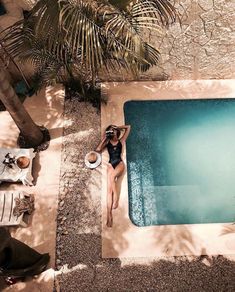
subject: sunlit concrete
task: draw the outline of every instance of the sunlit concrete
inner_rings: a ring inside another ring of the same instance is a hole
[[[132,224],[129,218],[128,211],[128,197],[127,174],[125,173],[122,182],[119,205],[118,209],[113,211],[114,219],[114,223],[112,228],[106,228],[106,192],[107,188],[106,167],[108,159],[108,155],[105,151],[103,154],[102,177],[102,256],[105,258],[130,257],[180,256],[181,255],[216,255],[220,254],[227,255],[235,254],[235,225],[230,224],[204,224],[182,225],[173,225],[142,227],[138,227]],[[102,132],[108,124],[113,124],[119,125],[124,124],[124,117],[123,106],[126,101],[133,100],[161,100],[184,99],[228,98],[235,98],[235,80],[183,80],[181,81],[149,82],[140,82],[106,83],[102,84],[102,95],[108,97],[108,101],[106,105],[102,105],[101,118]],[[123,158],[126,163],[126,155],[125,148]]]
[[[26,99],[24,104],[33,119],[38,125],[42,125],[49,129],[51,136],[50,146],[47,150],[37,154],[33,162],[33,174],[35,186],[31,187],[26,187],[19,183],[13,183],[9,184],[5,183],[0,186],[0,190],[24,190],[35,195],[35,210],[30,219],[28,228],[11,228],[11,232],[12,236],[27,244],[41,253],[45,253],[49,252],[51,258],[50,262],[49,269],[42,274],[36,279],[14,285],[14,290],[15,291],[52,291],[54,282],[55,251],[56,243],[56,221],[58,200],[61,156],[61,151],[63,127],[64,91],[61,87],[50,87],[41,91],[39,94]],[[8,112],[0,112],[0,122],[1,128],[0,143],[0,147],[17,147],[16,143],[19,132]],[[7,288],[3,291],[6,291],[13,288]]]

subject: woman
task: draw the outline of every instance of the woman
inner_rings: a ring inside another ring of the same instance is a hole
[[[107,180],[108,178],[107,187],[108,185],[107,194],[107,226],[112,228],[113,221],[112,210],[118,208],[118,200],[117,185],[116,185],[118,177],[124,173],[125,165],[122,159],[123,146],[129,134],[131,129],[130,125],[125,125],[121,126],[109,125],[106,129],[104,134],[102,140],[96,149],[97,152],[101,152],[106,146],[109,154],[109,161],[107,171]],[[121,137],[121,131],[124,131],[123,135]]]

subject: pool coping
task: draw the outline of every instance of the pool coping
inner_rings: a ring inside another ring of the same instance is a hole
[[[106,151],[102,155],[103,162],[102,165],[102,258],[138,257],[181,256],[188,255],[216,255],[221,254],[226,255],[235,253],[235,225],[230,223],[197,224],[177,225],[166,225],[139,227],[134,225],[129,218],[128,192],[127,173],[123,175],[118,209],[113,211],[114,222],[112,228],[106,228],[106,170],[108,155]],[[179,80],[175,81],[121,82],[112,82],[102,83],[102,96],[108,99],[107,104],[101,106],[101,131],[109,124],[115,124],[119,125],[124,124],[124,112],[123,108],[126,101],[135,100],[173,100],[196,99],[212,99],[235,98],[235,80]],[[126,164],[126,153],[124,148],[123,158]]]

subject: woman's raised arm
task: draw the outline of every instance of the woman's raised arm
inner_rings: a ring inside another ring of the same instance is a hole
[[[120,138],[121,142],[125,142],[127,138],[129,135],[131,128],[131,126],[129,125],[125,125],[117,127],[121,130],[125,130],[125,132],[121,138],[121,140]]]

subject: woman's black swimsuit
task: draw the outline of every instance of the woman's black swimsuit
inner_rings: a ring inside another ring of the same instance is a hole
[[[122,144],[119,140],[118,143],[115,145],[111,145],[113,144],[109,141],[107,145],[107,148],[109,155],[110,158],[109,163],[111,163],[112,167],[115,169],[116,166],[122,161],[121,157],[122,149]]]

